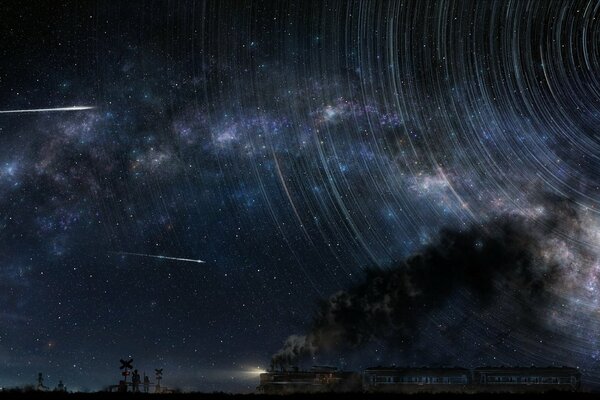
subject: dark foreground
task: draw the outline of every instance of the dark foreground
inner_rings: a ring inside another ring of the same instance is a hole
[[[550,392],[535,394],[419,394],[363,393],[327,393],[280,395],[246,394],[209,393],[154,394],[132,393],[109,393],[105,392],[87,393],[26,392],[8,391],[2,391],[0,395],[0,399],[9,399],[30,398],[43,400],[60,399],[73,399],[91,400],[103,398],[118,399],[168,399],[189,400],[196,399],[219,400],[291,400],[308,398],[317,400],[336,399],[376,399],[387,400],[403,398],[419,400],[433,399],[437,400],[448,399],[480,399],[500,400],[507,397],[524,399],[525,398],[555,398],[550,396],[558,395],[561,399],[570,398],[580,398],[595,399],[600,397],[600,393],[574,392]]]

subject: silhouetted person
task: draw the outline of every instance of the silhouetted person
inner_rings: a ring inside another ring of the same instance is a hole
[[[133,371],[132,378],[132,388],[133,392],[138,392],[139,390],[140,376],[137,369]]]
[[[36,390],[38,390],[39,391],[48,389],[43,383],[43,374],[39,372],[37,381]]]
[[[59,382],[57,386],[57,391],[62,392],[66,391],[66,389],[62,380],[59,380]]]
[[[148,376],[144,373],[144,379],[143,383],[144,385],[144,393],[148,393],[149,391],[149,387],[150,381]]]

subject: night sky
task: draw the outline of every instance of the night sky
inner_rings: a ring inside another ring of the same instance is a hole
[[[417,323],[407,342],[394,346],[376,337],[352,351],[326,352],[306,361],[355,369],[381,364],[414,365],[570,365],[580,367],[586,385],[600,386],[600,93],[600,2],[592,1],[251,1],[170,1],[156,2],[130,1],[74,1],[4,2],[0,16],[0,110],[87,106],[90,110],[0,114],[0,387],[32,383],[41,371],[52,388],[61,380],[72,390],[99,389],[119,381],[119,359],[131,356],[140,372],[164,368],[163,384],[191,390],[252,391],[258,384],[257,370],[265,368],[289,335],[307,332],[321,299],[364,282],[365,270],[388,271],[437,240],[441,231],[466,232],[476,228],[495,236],[502,220],[517,217],[536,236],[535,274],[557,277],[543,287],[544,299],[530,302],[504,281],[495,299],[482,308],[474,286],[457,286]],[[134,253],[206,261],[202,263],[127,254]],[[531,319],[542,320],[533,327],[523,315],[523,302]],[[472,243],[475,249],[487,244],[484,234]]]

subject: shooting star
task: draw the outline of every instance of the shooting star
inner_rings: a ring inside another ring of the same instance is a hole
[[[154,258],[161,259],[177,261],[191,262],[194,263],[205,263],[205,261],[201,260],[184,258],[172,257],[160,255],[156,255],[140,253],[124,252],[110,252],[114,254],[125,255],[144,257]]]
[[[35,109],[28,109],[6,110],[0,110],[0,114],[23,113],[36,113],[49,112],[72,111],[78,111],[94,109],[94,106],[74,106],[70,107],[47,108]]]

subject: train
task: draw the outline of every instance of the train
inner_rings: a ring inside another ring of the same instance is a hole
[[[521,367],[487,366],[470,369],[459,367],[422,367],[418,368],[390,366],[380,366],[367,368],[360,372],[352,371],[344,371],[334,367],[324,366],[314,366],[308,370],[291,369],[277,371],[273,370],[260,374],[260,381],[256,391],[265,394],[285,394],[335,392],[370,392],[414,394],[419,393],[538,393],[560,391],[576,392],[580,390],[581,382],[581,374],[577,368],[569,367]]]

